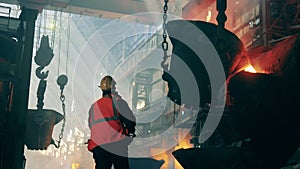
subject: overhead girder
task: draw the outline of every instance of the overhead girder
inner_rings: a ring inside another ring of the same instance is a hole
[[[100,0],[89,0],[89,2],[78,0],[25,0],[0,0],[0,2],[12,4],[21,4],[21,5],[31,9],[37,9],[40,11],[44,9],[61,10],[67,12],[80,14],[87,15],[97,16],[107,18],[119,18],[126,15],[130,15],[139,13],[152,12],[162,12],[163,1],[155,0],[156,1],[122,0],[123,1],[113,0],[108,1]],[[205,9],[209,6],[215,2],[215,0],[188,0],[186,4],[182,8],[182,17],[185,19],[194,19],[201,11],[201,10]]]

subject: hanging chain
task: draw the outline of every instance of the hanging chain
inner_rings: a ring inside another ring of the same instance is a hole
[[[68,81],[68,77],[65,75],[60,75],[57,79],[57,83],[60,87],[61,92],[60,99],[62,104],[63,114],[63,122],[60,134],[59,135],[59,139],[57,145],[54,144],[56,148],[59,148],[60,146],[61,140],[62,140],[65,127],[66,119],[65,101],[65,97],[63,93],[64,88]]]
[[[63,93],[63,88],[61,91],[60,101],[61,100],[63,112],[63,118],[64,116],[63,121],[63,122],[60,134],[59,135],[59,139],[57,143],[58,144],[54,146],[57,148],[61,147],[60,146],[61,141],[63,137],[64,130],[66,121],[66,116],[65,105],[64,100],[65,102],[65,97]]]
[[[216,39],[216,43],[217,47],[220,51],[220,52],[224,52],[225,48],[225,41],[226,37],[224,37],[225,35],[225,23],[227,19],[226,13],[225,13],[227,6],[227,0],[217,0],[216,6],[218,13],[217,18],[216,18],[218,23]]]
[[[162,38],[163,36],[162,48],[164,53],[163,60],[162,64],[161,65],[164,70],[168,70],[167,66],[168,65],[163,62],[167,61],[168,57],[171,57],[167,54],[168,50],[167,33],[167,27],[166,29],[167,22],[167,18],[168,4],[169,0],[164,0],[165,3],[163,7],[163,26],[162,24],[163,31]],[[173,124],[175,124],[176,116],[176,103],[174,102],[173,119]]]
[[[167,34],[166,26],[167,22],[167,18],[168,4],[168,0],[164,0],[165,3],[163,7],[163,26],[162,24],[163,31],[162,38],[163,36],[162,48],[164,53],[163,62],[162,62],[163,64],[165,60],[166,61],[169,56],[167,54],[168,49]],[[165,67],[167,65],[163,65],[162,63],[161,67],[162,66],[164,70],[166,70]]]

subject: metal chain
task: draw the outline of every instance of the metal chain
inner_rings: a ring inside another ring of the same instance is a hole
[[[162,48],[164,52],[163,62],[164,61],[166,61],[169,56],[167,54],[168,49],[167,34],[166,26],[167,22],[167,17],[168,5],[168,1],[170,0],[164,0],[165,3],[163,7],[163,26],[162,24],[163,31],[162,38],[163,36]],[[164,67],[166,66],[162,65],[163,68],[165,69]]]
[[[167,33],[167,27],[166,29],[167,22],[167,18],[168,4],[169,0],[164,0],[165,3],[163,7],[163,26],[162,24],[163,31],[162,38],[163,36],[162,48],[164,53],[163,60],[162,65],[161,65],[164,70],[168,70],[167,65],[165,64],[163,64],[170,56],[167,54],[168,50]],[[174,101],[174,105],[173,120],[173,124],[175,124],[176,116],[176,104]]]
[[[64,100],[65,102],[65,97],[63,93],[63,89],[62,88],[61,93],[60,99],[62,103],[63,114],[64,118],[63,117],[63,122],[60,134],[59,135],[59,139],[57,143],[58,144],[54,146],[57,148],[61,147],[60,146],[61,141],[63,137],[64,130],[66,121],[66,116],[65,105]]]
[[[216,17],[218,24],[216,38],[216,42],[217,48],[221,51],[219,52],[224,52],[225,48],[225,39],[224,35],[225,29],[225,23],[227,19],[226,13],[225,13],[227,6],[227,0],[217,0],[216,7],[218,12],[217,19]]]

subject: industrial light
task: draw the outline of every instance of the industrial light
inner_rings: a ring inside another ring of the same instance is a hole
[[[145,107],[145,104],[146,106],[145,100],[139,100],[137,103],[136,109],[140,110],[141,109]]]
[[[50,30],[55,30],[56,29],[56,25],[52,22],[51,22],[48,27]]]

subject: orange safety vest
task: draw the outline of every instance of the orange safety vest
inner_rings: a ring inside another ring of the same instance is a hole
[[[124,133],[125,133],[125,131],[122,123],[119,118],[120,114],[113,105],[112,99],[110,98],[102,98],[98,100],[91,106],[91,107],[89,111],[89,118],[88,120],[91,133],[90,139],[88,142],[88,148],[90,151],[96,147],[96,146],[116,142],[122,140],[126,137]]]

